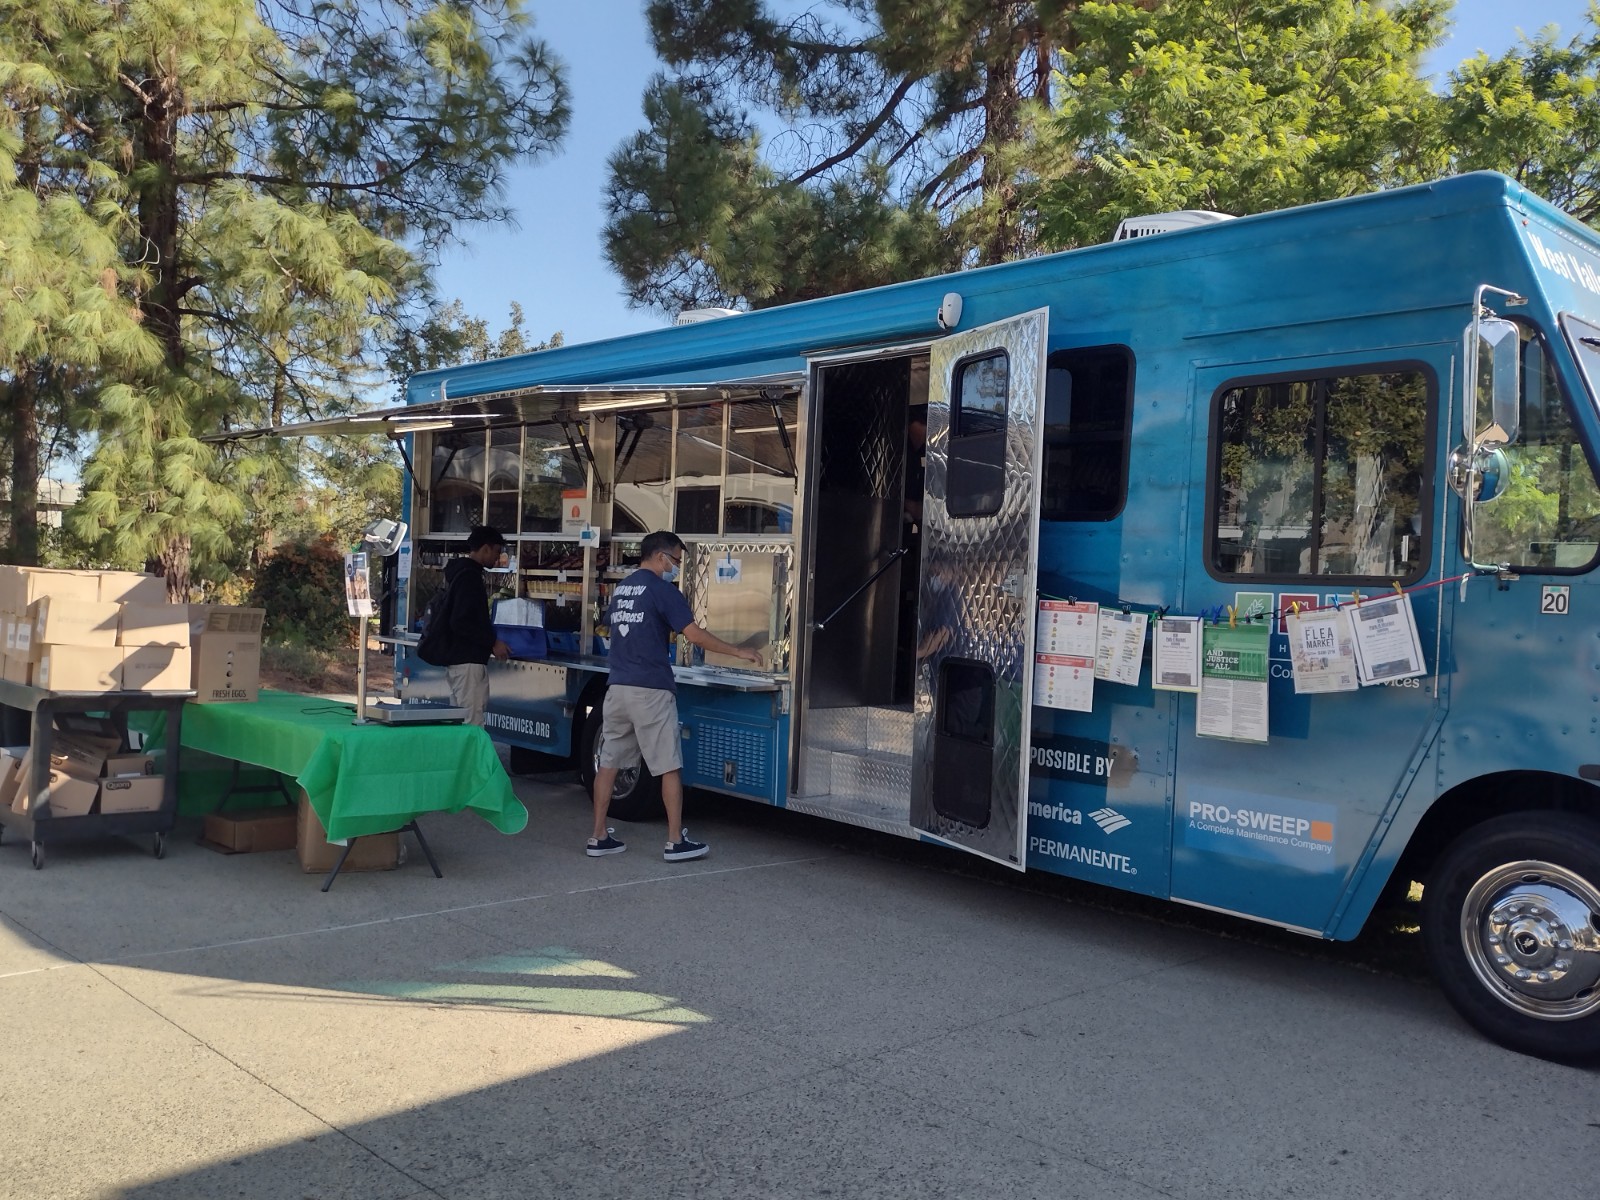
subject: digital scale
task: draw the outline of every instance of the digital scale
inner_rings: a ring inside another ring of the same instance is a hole
[[[458,724],[465,722],[468,714],[466,709],[445,705],[414,701],[402,701],[393,703],[374,703],[365,708],[365,717],[367,722],[395,725]]]

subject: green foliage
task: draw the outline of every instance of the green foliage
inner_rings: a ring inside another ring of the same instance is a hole
[[[328,677],[335,657],[326,651],[319,651],[305,645],[267,642],[262,647],[262,670],[264,675],[269,673],[287,676],[311,690],[320,690],[329,682]]]
[[[652,0],[647,9],[653,40],[670,72],[647,85],[644,128],[612,157],[605,250],[633,302],[671,313],[706,304],[758,306],[817,296],[1019,255],[1031,245],[1019,186],[1027,171],[1021,139],[1025,101],[1047,95],[1051,49],[1071,34],[1070,4],[978,0],[829,0],[802,9],[761,0]]]
[[[304,543],[288,543],[277,548],[263,562],[256,573],[249,603],[268,610],[264,636],[274,642],[326,651],[356,645],[356,621],[346,614],[343,552],[330,537]]]
[[[1591,4],[1589,30],[1563,44],[1550,32],[1542,33],[1496,59],[1481,54],[1463,63],[1451,75],[1442,121],[1444,136],[1456,150],[1453,164],[1457,170],[1493,169],[1509,175],[1572,214],[1594,225],[1600,218],[1600,33],[1595,26],[1600,7]]]
[[[232,424],[252,425],[328,415],[356,408],[378,380],[385,344],[426,299],[429,263],[465,222],[502,220],[506,166],[551,151],[567,126],[566,93],[560,67],[536,38],[521,0],[268,0],[150,0],[137,4],[0,2],[0,238],[16,237],[26,286],[61,275],[58,286],[31,289],[32,308],[0,308],[0,327],[18,350],[18,377],[29,378],[67,351],[99,390],[96,440],[74,529],[108,553],[159,563],[176,599],[187,593],[193,555],[203,579],[229,563],[234,535],[267,514],[305,464],[276,451],[219,453],[196,440]],[[392,472],[355,489],[392,494]],[[29,248],[48,243],[51,267]]]
[[[1442,37],[1447,4],[1431,0],[1394,4],[1327,4],[1319,0],[1172,0],[1149,6],[1089,0],[1076,11],[1077,47],[1062,55],[1057,77],[1058,105],[1036,119],[1038,177],[1033,189],[1045,243],[1056,248],[1105,241],[1123,217],[1197,207],[1240,215],[1355,194],[1435,176],[1448,165],[1431,131],[1436,98],[1417,72],[1422,56]]]
[[[396,382],[396,403],[403,403],[405,382],[415,372],[556,348],[564,344],[564,335],[558,330],[546,340],[535,343],[528,341],[524,312],[520,304],[513,301],[510,306],[509,324],[496,335],[491,335],[486,320],[466,315],[462,302],[458,299],[444,305],[432,304],[424,319],[398,332],[387,348],[387,372]]]

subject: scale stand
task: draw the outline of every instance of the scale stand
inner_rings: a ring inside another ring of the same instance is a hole
[[[356,716],[352,723],[356,726],[374,724],[367,715],[368,710],[367,695],[367,667],[368,617],[358,617],[358,634],[357,693]]]

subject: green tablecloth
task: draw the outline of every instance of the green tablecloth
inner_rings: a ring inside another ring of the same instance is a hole
[[[419,726],[353,725],[351,707],[311,697],[263,690],[255,703],[189,704],[184,708],[182,746],[273,770],[297,779],[332,841],[395,830],[423,812],[472,810],[504,833],[513,834],[525,828],[529,814],[515,795],[487,732],[477,726],[449,725]]]

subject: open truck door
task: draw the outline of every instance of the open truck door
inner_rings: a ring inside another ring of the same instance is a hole
[[[921,833],[1020,870],[1024,868],[1039,500],[1038,480],[1045,379],[1047,310],[1042,309],[944,338],[930,347],[927,435],[921,517],[921,573],[914,694],[911,824]]]

